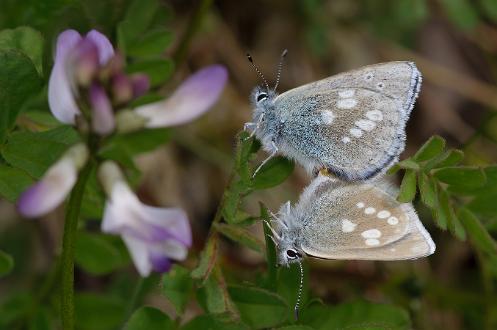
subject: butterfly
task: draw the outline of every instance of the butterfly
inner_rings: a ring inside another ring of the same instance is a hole
[[[264,87],[256,87],[251,94],[251,101],[254,108],[252,122],[245,123],[245,129],[250,131],[261,141],[263,148],[271,154],[259,167],[256,172],[271,158],[278,153],[293,159],[305,167],[309,173],[316,173],[323,167],[342,180],[351,181],[367,180],[385,171],[398,160],[399,155],[405,148],[405,127],[421,87],[422,77],[414,62],[389,62],[367,66],[310,83],[278,95],[275,88],[270,89],[262,74],[250,57],[248,58],[265,83]],[[278,69],[278,83],[280,74]]]
[[[281,206],[278,216],[274,214],[276,225],[271,226],[272,236],[278,251],[278,264],[285,265],[300,261],[304,255],[324,259],[371,260],[396,260],[415,259],[431,255],[435,250],[435,243],[420,221],[411,203],[401,203],[396,200],[397,190],[383,179],[374,182],[350,183],[319,173],[301,195],[297,204],[292,207],[289,201]]]

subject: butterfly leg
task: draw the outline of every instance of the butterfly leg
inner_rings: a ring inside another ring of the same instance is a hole
[[[278,149],[273,140],[271,143],[270,153],[269,157],[264,160],[254,172],[252,176],[252,178],[254,178],[258,172],[269,160],[275,156],[278,151]]]
[[[251,134],[250,135],[246,140],[247,140],[253,137],[259,128],[264,116],[262,113],[256,123],[252,122],[248,122],[244,124],[244,130],[251,130]]]

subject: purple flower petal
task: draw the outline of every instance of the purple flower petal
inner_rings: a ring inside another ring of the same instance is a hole
[[[99,55],[99,59],[100,65],[105,65],[114,55],[114,49],[111,43],[107,37],[101,33],[95,30],[91,30],[86,36],[85,38],[90,40],[97,46]]]
[[[101,135],[106,135],[110,133],[114,130],[115,126],[115,120],[111,103],[103,87],[96,83],[94,83],[90,88],[89,93],[89,97],[92,108],[92,127],[95,132]]]
[[[167,100],[145,105],[134,109],[138,114],[148,119],[146,126],[150,128],[157,127],[164,127],[180,125],[191,121],[198,117],[208,110],[217,100],[221,93],[227,80],[227,71],[224,66],[218,65],[212,65],[197,72],[184,81],[180,86]]]
[[[150,84],[148,76],[143,74],[136,74],[132,76],[131,77],[131,81],[133,89],[133,96],[136,98],[143,95],[149,90],[150,86]]]
[[[21,214],[26,217],[38,217],[48,213],[53,210],[62,203],[71,190],[75,183],[77,178],[77,169],[73,161],[67,158],[63,158],[51,167],[40,181],[32,186],[22,194],[18,201],[18,209]]]
[[[113,173],[119,169],[104,163],[99,172],[99,177],[105,175],[104,189],[110,196],[106,204],[102,224],[102,231],[121,235],[126,244],[137,269],[142,276],[148,276],[152,269],[161,272],[167,271],[170,266],[170,259],[183,260],[187,257],[188,249],[192,242],[190,227],[186,214],[183,210],[152,207],[142,204],[122,178],[115,180],[106,180],[111,176],[117,178],[121,177],[121,173]],[[111,188],[107,187],[112,184]]]
[[[122,73],[117,73],[112,79],[112,86],[113,96],[116,103],[122,104],[129,101],[133,98],[133,84],[130,80],[126,75]]]
[[[67,124],[75,124],[75,116],[79,114],[80,112],[73,95],[72,88],[73,84],[66,70],[66,61],[69,54],[82,39],[79,33],[74,30],[66,30],[60,34],[57,41],[56,54],[54,64],[49,81],[48,94],[48,99],[50,108],[54,116],[60,121]]]
[[[99,66],[99,52],[97,46],[91,41],[83,38],[70,53],[67,64],[66,71],[69,76],[74,76],[76,81],[83,86],[88,86],[97,73]]]
[[[172,266],[172,264],[170,260],[165,256],[158,254],[152,253],[150,256],[150,260],[154,271],[157,272],[161,273],[168,272]]]

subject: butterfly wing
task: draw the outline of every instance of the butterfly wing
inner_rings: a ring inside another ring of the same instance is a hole
[[[326,180],[320,185],[316,186],[315,191],[308,194],[307,199],[297,205],[297,213],[305,214],[302,224],[300,236],[300,247],[308,255],[320,258],[331,259],[376,260],[395,260],[420,258],[432,254],[436,248],[429,234],[423,226],[411,204],[397,202],[391,191],[384,189],[385,183],[381,182],[373,184],[366,183],[360,184],[345,184],[336,180]]]
[[[293,89],[278,96],[275,100],[275,108],[281,119],[279,146],[281,151],[299,161],[311,171],[325,167],[341,178],[353,181],[367,179],[385,170],[397,160],[399,154],[403,151],[405,142],[405,126],[421,85],[421,75],[413,62],[391,62],[368,66],[331,77]]]

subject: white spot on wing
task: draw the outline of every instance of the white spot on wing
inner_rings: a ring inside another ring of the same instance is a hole
[[[347,219],[343,219],[342,222],[342,231],[346,233],[353,232],[355,229],[357,225],[357,224],[354,223]]]
[[[355,92],[355,90],[342,90],[344,91],[339,91],[338,93],[339,97],[344,98],[350,98],[354,96]]]
[[[363,202],[359,202],[355,205],[359,208],[363,208],[365,205]]]
[[[362,237],[367,238],[378,238],[382,235],[380,230],[376,229],[371,229],[369,230],[363,231],[361,234]]]
[[[348,98],[346,99],[342,99],[337,102],[337,107],[341,109],[349,109],[354,108],[357,104],[357,100],[352,98]]]
[[[397,217],[393,216],[391,217],[389,217],[387,221],[389,223],[387,224],[394,225],[398,224],[399,221]]]
[[[365,240],[365,244],[369,246],[376,246],[380,244],[380,241],[378,239],[370,238]]]
[[[376,125],[374,121],[361,119],[355,122],[355,125],[361,129],[366,131],[370,131],[374,129]]]
[[[354,137],[358,137],[358,138],[362,136],[363,135],[363,131],[361,129],[355,128],[353,128],[349,130],[350,134],[354,136]]]
[[[348,137],[346,136],[342,138],[342,142],[346,144],[347,143],[351,141],[352,140]]]
[[[389,217],[391,214],[390,212],[386,210],[381,210],[383,211],[378,212],[377,217],[381,219],[385,219]]]
[[[324,111],[321,113],[321,117],[324,123],[328,125],[332,124],[335,118],[335,116],[332,111],[327,110],[329,111]]]
[[[364,213],[370,215],[370,214],[374,214],[376,211],[376,209],[372,207],[367,207],[364,211]]]
[[[365,114],[368,119],[375,121],[380,121],[383,119],[383,115],[381,111],[379,110],[373,110],[369,111]]]
[[[364,77],[365,80],[368,81],[372,80],[374,76],[372,72],[368,72]]]

